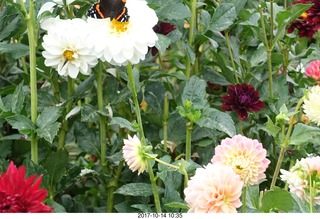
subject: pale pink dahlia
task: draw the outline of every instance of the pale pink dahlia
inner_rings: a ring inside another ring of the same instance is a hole
[[[314,200],[313,199],[314,204],[320,205],[320,157],[319,156],[315,157],[304,158],[300,160],[302,161],[297,161],[295,165],[288,171],[282,169],[279,171],[283,174],[280,177],[283,181],[288,183],[290,190],[290,192],[295,194],[301,199],[305,201],[310,202],[310,193],[311,189],[310,182],[312,182],[314,192],[313,196]]]
[[[142,145],[140,140],[135,134],[132,138],[129,134],[128,139],[124,139],[124,145],[122,150],[124,159],[131,170],[134,172],[138,169],[138,175],[139,175],[147,169],[148,162],[146,154],[146,151],[148,148]]]
[[[189,204],[189,213],[236,213],[238,208],[242,205],[240,198],[242,192],[243,184],[239,176],[233,171],[231,167],[225,166],[218,164],[209,164],[203,168],[197,168],[194,176],[188,181],[188,185],[184,191],[185,197],[185,201]]]
[[[313,60],[315,61],[310,62],[308,66],[307,66],[305,70],[306,72],[306,76],[310,77],[316,80],[317,81],[319,81],[320,79],[320,61],[318,60]]]
[[[266,157],[267,151],[264,149],[262,144],[256,140],[251,139],[241,135],[236,135],[236,136],[222,140],[220,145],[215,148],[215,154],[210,162],[215,163],[220,163],[227,166],[231,166],[236,173],[238,174],[245,185],[251,185],[258,184],[260,180],[266,178],[265,172],[270,162]]]
[[[309,92],[306,95],[303,106],[304,112],[309,119],[313,122],[320,126],[320,87],[318,84],[317,86],[313,86]]]

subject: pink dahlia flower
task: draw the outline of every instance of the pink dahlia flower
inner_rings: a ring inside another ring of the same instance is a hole
[[[320,205],[320,187],[319,183],[320,175],[320,157],[318,156],[316,157],[304,158],[299,161],[297,161],[295,165],[288,171],[282,169],[279,171],[283,174],[280,177],[283,181],[288,183],[290,190],[290,192],[295,194],[301,199],[305,201],[310,202],[310,190],[311,192],[310,183],[310,178],[313,183],[314,187],[312,190],[314,189],[314,201],[313,199],[314,204]]]
[[[145,153],[148,148],[142,145],[140,140],[135,134],[132,138],[129,134],[128,139],[124,139],[124,144],[122,152],[123,152],[123,156],[126,162],[130,169],[134,172],[138,170],[138,175],[139,175],[147,169],[148,161]]]
[[[24,166],[16,167],[11,160],[6,172],[2,173],[0,177],[0,212],[5,213],[35,213],[50,212],[54,209],[42,203],[47,195],[47,190],[39,188],[41,184],[42,180],[42,174],[36,180],[36,174],[26,179],[26,169]]]
[[[249,184],[250,185],[258,184],[260,180],[266,178],[265,172],[270,162],[266,157],[267,153],[262,144],[256,140],[251,139],[241,135],[236,135],[236,136],[222,140],[220,145],[215,148],[215,154],[211,160],[212,163],[220,163],[223,165],[230,166],[238,174],[245,185]]]
[[[243,183],[240,179],[239,175],[234,172],[231,167],[225,166],[218,164],[209,164],[203,168],[197,168],[194,176],[188,181],[188,186],[184,189],[185,199],[189,206],[189,212],[194,213],[236,213],[238,208],[242,205],[240,198],[242,191]]]
[[[306,76],[310,77],[316,80],[317,81],[319,81],[320,79],[320,62],[319,60],[315,60],[315,61],[310,62],[308,66],[307,66],[305,70],[306,72]]]

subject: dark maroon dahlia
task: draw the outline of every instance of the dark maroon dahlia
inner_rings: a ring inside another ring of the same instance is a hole
[[[170,23],[166,22],[159,22],[158,24],[153,27],[154,32],[160,34],[166,35],[170,33],[171,32],[176,29],[174,25]],[[152,56],[155,56],[158,52],[158,50],[155,46],[151,48],[151,52]]]
[[[313,36],[320,28],[320,1],[318,0],[298,0],[293,3],[294,4],[315,4],[303,13],[301,15],[298,20],[292,22],[288,29],[288,33],[293,33],[294,29],[298,29],[298,33],[299,37],[304,37],[313,38]]]
[[[259,92],[255,90],[253,86],[249,84],[249,85],[245,83],[243,84],[229,85],[228,88],[228,94],[223,96],[222,97],[223,102],[222,107],[223,110],[228,111],[232,111],[237,112],[238,116],[240,120],[246,120],[248,116],[248,112],[256,112],[261,110],[266,105],[261,101],[259,99]]]

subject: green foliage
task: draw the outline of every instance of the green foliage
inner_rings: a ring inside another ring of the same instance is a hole
[[[150,180],[149,172],[145,171],[139,175],[130,169],[124,158],[123,145],[128,136],[137,135],[154,155],[151,162],[159,195],[160,204],[163,212],[185,213],[190,208],[185,200],[184,190],[189,179],[194,176],[196,170],[208,164],[215,152],[215,148],[224,139],[240,134],[261,142],[271,163],[265,173],[266,178],[256,185],[247,185],[246,202],[237,210],[255,213],[280,212],[302,212],[319,211],[318,206],[310,210],[310,204],[286,190],[285,184],[278,176],[274,188],[270,188],[273,176],[277,168],[280,151],[284,149],[284,157],[278,167],[287,170],[294,165],[295,161],[310,155],[319,156],[320,130],[316,123],[305,119],[303,107],[297,105],[308,89],[319,82],[306,76],[303,71],[312,60],[319,59],[319,33],[312,38],[300,37],[297,30],[289,34],[288,29],[292,22],[302,18],[303,13],[310,8],[312,4],[289,4],[282,1],[230,0],[219,1],[196,0],[195,24],[192,28],[192,1],[178,0],[147,0],[149,7],[154,9],[159,21],[173,24],[176,29],[169,33],[157,33],[158,40],[154,46],[159,52],[153,57],[150,47],[146,52],[138,44],[137,49],[147,53],[144,59],[132,69],[140,110],[145,139],[141,136],[137,112],[126,67],[113,65],[102,61],[92,69],[92,74],[86,75],[80,74],[74,79],[59,75],[54,68],[49,67],[43,56],[43,38],[46,33],[39,21],[49,17],[72,18],[84,19],[88,10],[96,1],[75,0],[68,8],[57,5],[37,17],[34,24],[36,51],[36,76],[37,106],[35,118],[31,109],[35,103],[31,93],[31,63],[29,39],[27,27],[28,15],[20,2],[0,0],[0,173],[5,171],[10,161],[26,166],[28,175],[43,175],[42,187],[48,190],[47,204],[55,208],[54,212],[156,212],[154,193]],[[259,99],[267,105],[260,111],[250,111],[247,120],[240,122],[235,112],[224,112],[221,107],[223,103],[222,97],[228,90],[228,86],[237,83],[252,84],[259,93]],[[31,142],[34,138],[38,146],[38,163],[31,161]],[[36,0],[35,5],[35,16],[48,0]],[[186,144],[191,142],[191,159],[186,160]],[[98,85],[98,76],[101,72],[102,91]],[[30,10],[29,0],[25,2],[25,9]],[[159,160],[177,168],[172,168],[158,162]],[[101,132],[101,120],[107,127]]]

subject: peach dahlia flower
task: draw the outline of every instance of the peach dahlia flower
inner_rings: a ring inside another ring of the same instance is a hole
[[[236,213],[238,208],[242,205],[240,198],[242,191],[243,183],[240,179],[239,175],[234,172],[231,167],[225,166],[218,164],[209,164],[203,168],[197,168],[194,176],[188,181],[188,186],[184,189],[185,199],[189,206],[189,213]]]
[[[264,149],[262,144],[256,140],[251,139],[241,135],[236,135],[231,138],[227,138],[221,141],[221,144],[215,148],[215,154],[211,160],[212,163],[220,163],[224,165],[229,166],[238,174],[245,185],[251,185],[258,184],[260,180],[266,178],[265,172],[270,162],[266,157],[267,151]]]

